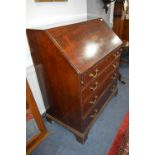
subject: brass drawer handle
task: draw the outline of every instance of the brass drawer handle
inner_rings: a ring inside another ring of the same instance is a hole
[[[93,101],[90,101],[89,103],[94,105],[96,103],[98,96],[95,96]]]
[[[98,74],[99,70],[97,68],[95,71],[95,74],[91,73],[90,72],[89,77],[96,78]]]
[[[116,91],[116,86],[114,84],[113,87],[112,86],[111,90],[113,93]]]
[[[117,88],[116,90],[116,88],[112,88],[111,91],[112,93],[116,93]]]
[[[112,76],[112,80],[118,79],[117,78],[117,74],[116,73]]]
[[[117,58],[117,53],[116,53],[112,55],[115,56],[113,57]]]
[[[115,70],[118,66],[118,63],[114,64],[113,63],[113,67]]]
[[[119,52],[116,53],[112,55],[116,58],[119,57],[120,57],[121,53]]]
[[[95,108],[95,113],[90,116],[92,118],[94,118],[97,114],[98,110],[96,109]]]
[[[118,57],[122,56],[121,55],[121,53],[118,53]]]
[[[115,88],[113,88],[110,90],[114,93],[115,92]]]
[[[95,109],[95,113],[99,112],[97,111],[99,110]]]
[[[89,117],[94,118],[96,116],[96,113],[92,115]]]
[[[98,83],[99,82],[95,82],[95,87],[90,87],[90,90],[95,91],[97,89]]]

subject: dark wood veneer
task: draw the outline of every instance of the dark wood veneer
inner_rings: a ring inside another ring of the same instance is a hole
[[[46,117],[55,121],[61,124],[73,132],[82,144],[85,140],[92,125],[105,105],[114,94],[113,87],[116,83],[114,85],[113,81],[117,81],[117,68],[119,64],[119,60],[120,54],[119,49],[121,46],[122,42],[110,28],[106,24],[102,19],[97,19],[83,22],[54,28],[40,30],[32,29],[27,29],[27,35],[32,57],[43,96],[50,106],[46,113]],[[99,92],[99,98],[96,105],[84,107],[87,105],[86,100],[92,99],[92,95],[93,95]],[[93,90],[93,94],[92,94],[87,90],[99,79],[99,87]],[[115,72],[116,79],[111,79]],[[40,84],[44,82],[44,87]],[[100,112],[95,112],[95,108]],[[104,80],[107,76],[108,80]],[[117,86],[115,86],[115,90],[117,90]],[[94,117],[90,116],[94,114]]]

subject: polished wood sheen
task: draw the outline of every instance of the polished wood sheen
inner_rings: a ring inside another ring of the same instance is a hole
[[[101,112],[103,108],[112,96],[116,94],[117,90],[117,77],[120,54],[119,50],[122,44],[122,42],[110,28],[106,24],[102,19],[91,20],[83,22],[54,28],[44,29],[27,29],[27,35],[31,53],[42,93],[45,101],[50,105],[46,112],[47,118],[55,121],[67,128],[75,134],[78,141],[82,143],[86,140],[89,130]]]

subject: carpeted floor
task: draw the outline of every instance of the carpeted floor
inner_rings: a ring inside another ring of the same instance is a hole
[[[85,144],[81,144],[77,142],[73,134],[66,129],[56,123],[51,123],[53,124],[48,123],[45,119],[45,123],[47,128],[49,132],[49,134],[48,138],[44,141],[33,151],[31,155],[107,155],[107,153],[112,144],[113,140],[114,139],[116,134],[125,115],[129,108],[128,106],[129,104],[129,70],[128,65],[121,65],[120,68],[120,74],[121,72],[123,78],[122,79],[127,83],[124,85],[119,82],[118,81],[118,86],[119,90],[117,96],[112,98],[112,99],[106,107],[103,112],[97,120],[93,127],[91,129],[89,133],[88,138]]]
[[[129,113],[127,113],[117,133],[112,145],[111,144],[111,148],[109,150],[108,155],[129,155]]]

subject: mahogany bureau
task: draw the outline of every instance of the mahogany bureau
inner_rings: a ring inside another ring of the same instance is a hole
[[[62,125],[74,133],[79,142],[84,143],[87,137],[90,128],[111,98],[113,96],[117,94],[117,78],[120,55],[120,49],[122,42],[117,36],[106,24],[102,19],[95,19],[93,20],[86,21],[79,23],[63,26],[47,29],[27,29],[27,36],[33,61],[43,96],[46,96],[46,100],[50,106],[49,107],[46,112],[46,118],[49,120],[53,120]]]

